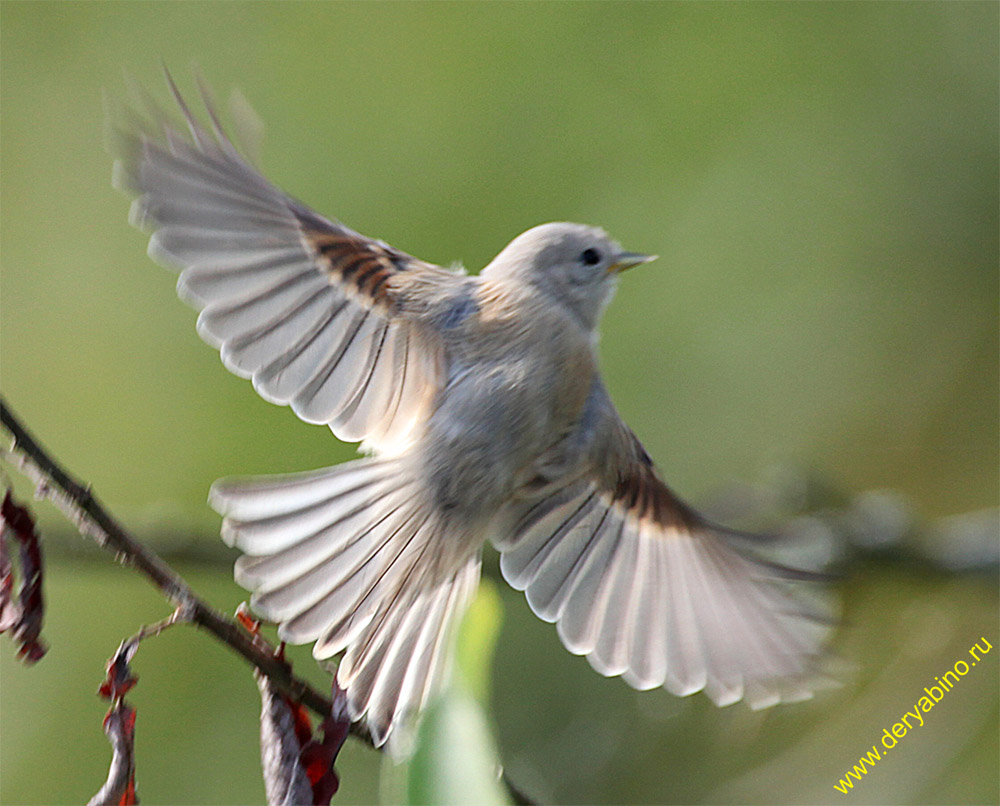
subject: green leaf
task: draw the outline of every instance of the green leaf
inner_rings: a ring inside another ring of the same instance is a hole
[[[503,603],[495,585],[491,580],[482,580],[478,592],[463,621],[459,632],[457,646],[457,661],[459,676],[484,709],[489,708],[492,674],[492,661],[503,618]]]
[[[490,673],[495,645],[502,619],[502,607],[499,595],[491,582],[485,579],[461,626],[457,640],[457,660],[451,682],[429,708],[419,729],[414,757],[406,764],[394,767],[390,758],[384,760],[381,787],[382,803],[435,804],[510,804],[499,778],[501,767],[484,707],[490,692]]]

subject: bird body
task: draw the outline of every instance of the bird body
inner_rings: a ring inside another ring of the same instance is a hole
[[[536,306],[524,303],[521,291],[486,281],[479,286],[485,302],[446,343],[447,377],[417,449],[436,506],[476,519],[497,508],[525,482],[533,464],[551,445],[568,436],[577,424],[597,368],[589,335],[566,316],[552,311],[533,317]],[[543,396],[537,394],[539,386],[553,390],[555,394]],[[531,349],[536,344],[550,344],[552,349]]]
[[[703,689],[719,705],[746,699],[754,708],[810,696],[810,664],[819,651],[821,630],[788,589],[788,573],[754,559],[735,544],[735,534],[706,522],[663,485],[648,454],[615,410],[598,370],[597,327],[623,270],[652,259],[625,251],[602,230],[569,222],[540,225],[515,238],[478,276],[434,266],[319,215],[264,180],[224,134],[205,95],[212,131],[196,120],[167,76],[189,133],[156,108],[120,129],[116,183],[135,196],[132,223],[152,231],[150,255],[181,272],[177,291],[200,310],[198,329],[232,371],[251,379],[263,398],[290,407],[306,422],[325,423],[342,439],[361,442],[367,456],[336,467],[295,475],[217,482],[209,500],[224,517],[222,537],[243,551],[235,572],[259,615],[278,624],[283,640],[313,644],[316,658],[340,657],[336,673],[354,719],[365,719],[375,740],[405,754],[410,730],[445,674],[451,636],[477,585],[483,546],[491,542],[501,553],[501,571],[541,618],[555,623],[564,645],[606,675],[621,675],[636,688],[664,687],[681,696]]]

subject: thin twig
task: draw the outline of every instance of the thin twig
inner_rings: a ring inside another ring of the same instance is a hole
[[[154,552],[134,538],[98,501],[88,486],[83,485],[59,465],[38,443],[19,420],[4,400],[0,397],[0,421],[13,438],[13,448],[20,456],[20,469],[38,484],[40,492],[50,499],[77,527],[81,533],[96,540],[99,545],[112,552],[123,565],[134,567],[148,578],[178,610],[169,620],[189,621],[201,627],[248,661],[272,681],[276,688],[324,718],[331,713],[331,700],[292,673],[289,665],[258,644],[251,635],[234,621],[202,600],[184,580]],[[358,722],[351,726],[351,734],[373,747],[371,734]]]

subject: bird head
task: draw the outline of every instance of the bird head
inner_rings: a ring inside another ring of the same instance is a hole
[[[567,309],[590,330],[596,329],[603,311],[613,296],[620,273],[632,267],[651,261],[656,257],[626,251],[602,229],[579,224],[559,222],[545,224],[529,229],[510,242],[482,272],[483,276],[497,280],[518,282],[529,286]]]

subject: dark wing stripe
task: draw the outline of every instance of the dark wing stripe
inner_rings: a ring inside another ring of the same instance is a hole
[[[701,525],[701,518],[678,498],[672,492],[659,478],[652,464],[641,461],[629,466],[625,472],[621,474],[611,494],[612,499],[638,519],[647,519],[667,529],[681,531]]]
[[[389,272],[382,272],[373,276],[373,281],[366,290],[367,295],[377,301],[384,302],[384,285],[390,278]]]
[[[371,262],[372,256],[366,253],[355,254],[342,265],[338,267],[338,263],[332,263],[331,269],[339,272],[341,280],[351,280],[354,273],[362,266]]]
[[[368,281],[377,273],[385,273],[385,268],[381,260],[370,258],[366,263],[364,267],[353,280],[358,289],[368,294],[369,289],[365,287]]]
[[[384,287],[393,274],[407,270],[412,260],[379,242],[334,232],[305,230],[303,237],[321,258],[330,275],[349,285],[356,291],[369,298],[378,306],[383,306],[388,302]]]

